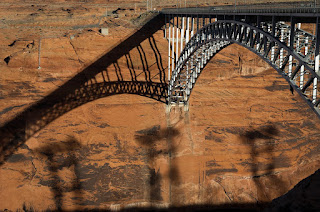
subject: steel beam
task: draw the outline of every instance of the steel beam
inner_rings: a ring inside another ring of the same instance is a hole
[[[172,27],[172,44],[171,46],[172,50],[171,48],[172,54],[171,59],[172,67],[171,69],[173,73],[175,66],[175,53],[174,49],[175,45],[174,47],[175,40],[174,42],[175,36],[175,16],[173,16],[172,19],[173,26]]]
[[[185,17],[182,17],[182,25],[181,36],[181,40],[180,45],[181,43],[180,51],[184,50],[183,49],[184,43],[185,29]]]
[[[290,50],[292,51],[294,50],[294,46],[295,30],[295,21],[294,17],[291,17],[291,23],[289,40]],[[289,63],[288,72],[288,76],[291,77],[292,73],[292,64],[293,66],[292,62],[293,58],[291,54],[289,56]]]
[[[315,67],[314,65],[315,73],[318,74],[319,74],[319,61],[320,57],[319,53],[320,37],[319,17],[317,17],[316,20],[316,30],[315,35],[316,39],[315,46],[316,44],[315,53]],[[312,103],[315,104],[317,100],[317,92],[318,78],[315,77],[313,81],[313,88]]]
[[[176,52],[175,63],[177,63],[179,55],[179,30],[180,32],[179,27],[179,16],[177,16],[176,32]]]
[[[168,29],[169,33],[168,38],[168,45],[169,43],[168,50],[168,82],[170,81],[171,77],[171,66],[170,68],[171,64],[170,66],[171,54],[171,32],[170,15],[168,15],[169,17],[169,25]]]

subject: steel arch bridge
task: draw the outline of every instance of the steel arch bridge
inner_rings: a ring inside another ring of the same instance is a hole
[[[168,63],[168,93],[167,102],[169,111],[172,105],[184,105],[188,110],[188,101],[197,79],[206,65],[210,60],[218,51],[231,43],[235,43],[245,47],[259,56],[278,72],[289,84],[291,89],[295,89],[320,118],[320,91],[318,85],[320,79],[319,70],[319,47],[320,35],[319,18],[320,14],[318,9],[304,8],[284,8],[279,11],[275,9],[248,8],[241,10],[226,10],[224,6],[220,9],[212,8],[195,8],[167,9],[162,11],[165,15],[166,22],[165,31],[165,36],[168,40],[169,44]],[[314,33],[304,30],[305,26],[313,28]]]

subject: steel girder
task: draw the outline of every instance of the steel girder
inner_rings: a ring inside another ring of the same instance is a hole
[[[251,25],[243,22],[231,20],[220,20],[213,23],[206,25],[195,34],[186,45],[176,63],[168,87],[168,98],[167,102],[169,106],[174,105],[187,105],[193,88],[197,79],[208,62],[215,53],[230,43],[236,43],[247,48],[261,57],[275,69],[284,78],[285,78],[292,88],[296,90],[307,103],[317,114],[320,118],[320,112],[319,108],[320,100],[319,90],[317,86],[320,78],[319,74],[315,72],[315,36],[307,32],[295,27],[291,31],[291,27],[281,22],[276,23],[273,27],[271,23],[260,23],[260,26]],[[289,41],[293,38],[293,42]]]

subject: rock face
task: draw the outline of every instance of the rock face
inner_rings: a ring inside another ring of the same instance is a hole
[[[173,108],[170,114],[166,114],[165,104],[155,95],[148,95],[148,89],[162,94],[159,86],[165,83],[168,46],[161,29],[136,31],[136,25],[150,19],[148,13],[140,16],[129,9],[121,19],[114,17],[103,17],[105,21],[100,25],[109,28],[109,35],[104,36],[99,31],[100,27],[62,29],[60,24],[72,23],[62,19],[49,30],[43,30],[47,37],[42,37],[40,46],[38,34],[25,28],[13,28],[8,22],[0,37],[2,39],[0,56],[4,59],[1,63],[0,96],[1,151],[0,182],[0,210],[75,210],[94,209],[117,210],[130,207],[186,209],[191,208],[248,208],[259,209],[276,198],[270,205],[271,209],[287,208],[298,209],[314,204],[312,202],[291,204],[292,198],[309,197],[316,199],[308,183],[318,189],[317,173],[299,183],[319,169],[320,133],[320,123],[317,117],[295,93],[291,94],[288,84],[276,72],[251,52],[234,44],[220,51],[204,69],[191,95],[189,112],[185,112],[180,108]],[[45,23],[49,15],[69,14],[66,7],[39,15],[37,23],[30,21],[34,27]],[[99,11],[91,8],[74,7],[74,14],[90,15]],[[41,70],[37,59],[41,47],[40,60]],[[296,189],[303,192],[296,195]],[[147,37],[140,43],[143,36]]]

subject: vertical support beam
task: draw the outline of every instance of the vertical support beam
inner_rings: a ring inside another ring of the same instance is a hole
[[[262,27],[261,26],[261,16],[258,15],[257,18],[257,23],[256,23],[258,28]]]
[[[196,30],[197,28],[196,32],[198,32],[199,28],[199,16],[197,14],[197,26]]]
[[[210,25],[208,27],[208,32],[207,30],[208,36],[209,41],[211,38],[212,40],[212,27],[211,23],[209,23]]]
[[[176,58],[175,62],[177,63],[179,55],[179,30],[180,32],[179,23],[179,16],[177,16],[176,32]]]
[[[187,97],[190,93],[189,90],[189,63],[187,60],[186,65],[186,85],[185,90]]]
[[[183,48],[183,42],[184,44],[183,40],[184,42],[185,30],[185,17],[182,17],[182,27],[181,36],[181,40],[180,45],[181,43],[180,52],[182,52]]]
[[[202,23],[202,29],[206,24],[206,20],[204,16],[202,16],[202,21],[203,25]]]
[[[304,65],[301,66],[300,75],[300,89],[302,89],[304,85],[304,73],[305,75],[304,70],[305,69]],[[308,45],[307,47],[309,40],[308,42],[308,37],[305,37],[305,43],[304,54],[306,55],[308,52]]]
[[[185,44],[187,44],[189,41],[190,27],[190,17],[187,17],[187,21],[186,34],[186,40]]]
[[[320,37],[319,17],[317,17],[316,20],[316,34],[315,32],[316,40],[315,57],[315,70],[316,74],[319,74],[319,61],[320,57],[319,53]],[[317,100],[317,89],[318,79],[315,77],[313,81],[313,88],[312,103],[315,104]]]
[[[292,15],[291,19],[290,36],[289,35],[290,40],[289,41],[290,48],[293,52],[294,46],[295,30],[295,19]],[[293,59],[292,54],[290,54],[289,59],[289,65],[288,76],[291,77],[292,73],[292,61]]]
[[[272,36],[275,36],[276,24],[276,17],[274,16],[272,16]]]
[[[284,27],[282,26],[280,26],[280,34],[281,32],[280,37],[280,41],[283,42],[284,42]],[[280,59],[279,68],[282,67],[283,59],[283,54],[284,50],[282,47],[280,50]]]
[[[202,15],[202,27],[201,25],[202,31],[201,29],[202,33],[201,38],[202,39],[202,43],[204,43],[206,38],[204,37],[206,37],[205,33],[205,29],[204,27],[206,23],[205,22],[205,17],[206,16]],[[201,58],[201,70],[204,66],[204,65],[206,57],[205,45],[200,49],[202,49]],[[200,69],[199,72],[200,74]]]
[[[270,29],[272,29],[272,25],[268,24],[267,27],[267,33],[268,31],[271,35],[272,34],[272,30]]]
[[[297,35],[296,50],[297,53],[297,50],[300,46],[300,36],[298,33]],[[301,29],[301,23],[296,23],[296,27],[297,31],[299,29]],[[301,52],[301,48],[300,51],[298,52]]]
[[[256,34],[257,38],[257,41],[256,39],[257,45],[256,46],[256,50],[258,50],[260,45],[260,33],[257,32],[257,36]],[[257,18],[257,28],[259,28],[260,30],[261,26],[261,16],[258,15]],[[254,43],[253,44],[254,46]]]
[[[205,28],[204,30],[205,22],[205,18],[206,17],[202,16],[202,28],[201,26],[202,30],[202,34],[201,37],[202,41],[205,41]]]
[[[276,28],[275,30],[276,26],[276,17],[274,16],[272,16],[272,36],[275,37],[275,33],[276,31],[275,32]],[[271,51],[271,61],[272,61],[274,60],[275,48],[276,47],[272,46]]]
[[[168,48],[168,83],[170,82],[171,74],[171,69],[170,64],[171,56],[170,52],[171,54],[171,28],[170,19],[170,15],[168,15],[169,16],[168,18],[169,20],[168,24],[169,22],[168,31],[169,31],[168,40],[169,45]]]
[[[304,70],[304,65],[302,65],[300,69],[300,79],[299,86],[301,90],[303,88],[303,84]],[[300,36],[298,33],[297,38],[297,40],[296,49],[300,49],[299,51],[301,52],[300,45]],[[301,27],[301,23],[297,23],[297,29],[300,29]]]
[[[268,31],[271,35],[272,33],[272,29],[271,31],[272,28],[270,27],[272,27],[269,23],[267,26],[267,33]],[[264,52],[268,51],[267,50],[267,41],[266,43],[267,40],[264,36],[265,41],[264,42]]]
[[[193,37],[194,33],[194,23],[195,25],[194,21],[194,17],[192,15],[192,19],[191,32],[191,37]]]
[[[172,46],[171,44],[172,52],[171,58],[172,68],[172,72],[174,71],[175,65],[174,66],[175,62],[175,55],[174,46],[175,40],[174,42],[175,38],[174,34],[175,32],[175,17],[173,14],[172,19],[172,24],[173,22],[172,31]]]
[[[250,31],[250,27],[247,27],[246,30],[245,38],[247,38],[245,40],[246,42],[250,40],[250,35],[251,35]],[[224,37],[224,36],[223,35],[223,37]]]
[[[240,30],[239,31],[238,41],[241,42],[242,42],[243,37],[244,33],[245,28],[244,30],[245,27],[241,25],[239,25]]]
[[[192,88],[193,80],[193,76],[192,78],[193,74],[193,73],[195,69],[193,62],[193,59],[191,59],[190,64],[190,75],[189,73],[190,77],[190,81],[189,79],[190,83],[190,85],[189,83],[190,88]]]
[[[208,44],[206,44],[205,51],[205,64],[207,62],[209,58],[209,54],[207,53],[209,53],[208,49],[209,51],[208,46]]]

